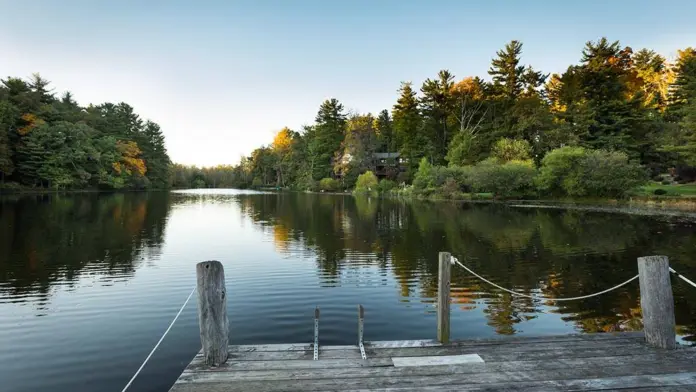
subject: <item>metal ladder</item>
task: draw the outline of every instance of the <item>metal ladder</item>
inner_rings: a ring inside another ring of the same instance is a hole
[[[361,356],[363,360],[367,360],[364,344],[363,338],[364,330],[364,309],[362,305],[358,305],[358,344],[357,346],[360,351]],[[319,360],[319,322],[320,312],[319,307],[316,307],[314,313],[314,333],[313,356],[313,360]]]

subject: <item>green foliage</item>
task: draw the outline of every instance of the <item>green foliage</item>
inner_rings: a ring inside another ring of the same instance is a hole
[[[319,181],[319,189],[322,191],[334,192],[340,190],[341,186],[340,182],[338,180],[331,178],[324,178]]]
[[[374,156],[378,147],[378,139],[375,127],[376,123],[374,117],[369,114],[367,115],[353,115],[347,120],[345,137],[341,145],[341,149],[335,154],[334,165],[334,172],[346,181],[350,187],[354,183],[358,174],[370,170],[375,170],[375,161]]]
[[[495,143],[493,147],[491,156],[501,162],[520,161],[526,161],[530,160],[531,148],[529,144],[526,140],[515,140],[506,138],[502,138]]]
[[[415,171],[419,159],[425,156],[428,150],[428,144],[427,139],[421,131],[422,127],[422,121],[417,96],[410,83],[402,83],[399,91],[400,95],[393,109],[393,127],[401,156],[408,160],[409,167],[409,171]]]
[[[493,88],[496,95],[512,100],[518,97],[522,91],[522,77],[525,67],[520,65],[520,57],[522,50],[522,43],[518,41],[514,40],[505,45],[504,49],[497,52],[497,57],[493,59],[490,69],[488,72],[492,77],[493,81]]]
[[[263,186],[264,184],[263,180],[259,177],[255,177],[252,182],[251,185],[252,188],[259,188]]]
[[[580,147],[563,147],[551,151],[544,157],[536,181],[537,187],[542,193],[556,195],[560,196],[566,193],[569,186],[566,182],[572,179],[586,153],[585,149]]]
[[[533,165],[527,162],[514,161],[501,164],[492,160],[488,160],[480,163],[473,167],[471,173],[471,183],[474,190],[478,192],[489,192],[500,197],[526,196],[534,193],[534,179],[536,175],[536,170]]]
[[[622,197],[629,191],[647,180],[647,174],[641,166],[629,161],[627,154],[620,152],[612,152],[601,150],[587,150],[583,148],[567,147],[550,151],[543,160],[539,175],[536,181],[540,191],[559,195],[578,196],[601,196]]]
[[[522,62],[522,42],[511,41],[495,54],[489,70],[490,82],[474,75],[458,79],[449,71],[443,70],[416,89],[410,82],[402,82],[392,112],[346,114],[338,100],[330,99],[321,103],[314,123],[297,133],[286,128],[278,133],[272,145],[256,149],[232,169],[235,186],[248,187],[256,177],[264,184],[304,190],[320,189],[319,179],[336,176],[344,189],[356,184],[360,175],[368,171],[413,187],[400,189],[399,194],[409,193],[421,197],[460,198],[477,191],[500,197],[526,196],[535,192],[529,181],[533,178],[540,194],[562,196],[621,196],[644,179],[642,164],[654,175],[672,170],[684,171],[696,166],[696,49],[683,49],[673,65],[650,49],[633,50],[617,41],[601,38],[586,43],[578,63],[569,65],[564,72],[550,76]],[[13,115],[17,127],[27,134],[54,117],[72,118],[80,113],[68,95],[50,110],[40,109],[49,94],[45,81],[23,82],[8,78],[5,89],[18,113]],[[157,150],[149,147],[158,135],[143,139],[140,130],[148,128],[126,104],[106,104],[87,108],[87,125],[123,140],[136,140],[148,167],[147,178],[153,184],[167,172],[148,160]],[[398,164],[386,165],[375,152],[400,152]],[[0,166],[5,155],[0,137]],[[534,164],[541,168],[535,177]]]
[[[378,150],[382,152],[396,152],[396,140],[393,127],[393,122],[388,110],[384,109],[379,114],[375,121],[374,127],[377,133],[379,147]]]
[[[378,190],[378,182],[377,178],[373,172],[368,171],[358,176],[355,188],[355,192],[361,193],[362,192],[374,192]]]
[[[445,198],[457,198],[458,193],[471,192],[471,167],[449,166],[451,167],[439,166],[434,166],[429,163],[427,159],[423,158],[414,177],[413,186],[413,191],[418,195],[427,197],[433,195]]]
[[[343,106],[337,99],[332,98],[323,102],[316,116],[316,124],[313,135],[309,142],[313,157],[313,161],[312,174],[313,178],[318,179],[331,175],[333,171],[331,163],[336,152],[340,147],[345,135],[346,118]]]
[[[386,194],[390,192],[397,187],[397,184],[393,181],[386,179],[381,179],[378,184],[377,189],[380,194]]]
[[[38,74],[33,74],[27,81],[17,78],[6,78],[0,86],[0,180],[18,182],[26,186],[59,189],[77,189],[94,188],[123,189],[167,188],[170,181],[170,160],[166,150],[164,137],[158,125],[149,121],[143,122],[130,106],[124,103],[115,104],[107,103],[96,106],[80,107],[69,92],[56,99],[49,82]]]
[[[656,188],[653,192],[654,195],[666,195],[668,192],[666,190],[659,188],[657,190]]]

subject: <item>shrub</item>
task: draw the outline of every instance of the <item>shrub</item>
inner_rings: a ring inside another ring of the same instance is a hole
[[[324,178],[319,181],[319,189],[323,191],[334,192],[339,190],[341,185],[339,181],[335,179],[331,178]]]
[[[358,176],[355,189],[356,192],[373,192],[377,191],[378,182],[377,178],[372,171],[368,171]]]
[[[668,192],[666,190],[658,188],[659,189],[655,189],[653,192],[654,195],[666,195]]]
[[[581,162],[578,175],[579,185],[576,189],[578,196],[600,196],[623,197],[627,192],[636,187],[645,183],[647,179],[647,172],[638,164],[629,161],[627,154],[620,152],[611,152],[603,150],[587,150],[587,154]]]
[[[448,167],[442,166],[433,166],[424,157],[420,163],[418,170],[415,174],[413,184],[414,192],[423,196],[427,196],[438,191],[447,183],[450,189],[456,186],[459,192],[471,192],[471,166],[452,166]]]
[[[522,140],[503,138],[495,142],[492,149],[492,156],[501,162],[520,161],[530,160],[531,148],[530,143],[525,140]]]
[[[551,194],[560,195],[567,193],[564,183],[578,168],[582,159],[585,155],[585,149],[580,147],[563,147],[550,151],[542,160],[540,170],[535,182],[540,191]]]
[[[660,182],[663,181],[663,176],[661,175],[657,175],[652,177],[652,180],[656,182]]]
[[[314,180],[309,174],[305,174],[298,178],[294,186],[296,190],[305,191],[315,191],[319,190],[318,182]]]
[[[262,186],[263,186],[263,182],[261,178],[259,177],[255,177],[252,182],[251,187],[254,188],[258,188]],[[196,187],[198,187],[198,184],[196,184]],[[205,185],[203,184],[204,185],[200,187],[202,187]]]
[[[442,186],[438,191],[437,194],[440,198],[451,199],[460,199],[464,198],[464,194],[460,191],[460,186],[455,179],[450,177],[451,178],[447,178]]]
[[[668,180],[665,180],[661,181],[661,184],[664,185],[670,185],[671,183],[672,182]]]
[[[641,166],[628,160],[628,156],[622,152],[613,152],[602,150],[590,150],[577,147],[564,147],[550,152],[544,157],[536,183],[540,191],[555,194],[564,194],[570,196],[605,196],[620,197],[625,195],[628,191],[646,182],[647,173]]]
[[[396,188],[396,183],[393,181],[386,179],[382,179],[378,184],[377,188],[380,194],[384,194],[389,192],[393,189]]]
[[[506,197],[527,195],[534,192],[534,179],[536,175],[536,170],[531,164],[520,162],[510,162],[502,164],[490,160],[486,160],[478,164],[472,168],[471,177],[472,188],[477,192],[489,192],[499,196]]]

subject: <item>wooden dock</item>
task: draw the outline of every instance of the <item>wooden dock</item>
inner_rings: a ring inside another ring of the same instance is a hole
[[[365,343],[366,359],[362,359],[358,346],[320,346],[318,360],[313,360],[313,344],[294,344],[229,346],[229,359],[217,368],[204,365],[202,354],[197,355],[175,383],[169,392],[342,391],[603,391],[609,390],[634,391],[696,391],[696,348],[661,349],[647,346],[642,333],[601,334],[519,338],[515,337],[484,340],[468,340],[443,345],[433,341],[402,341]]]
[[[662,256],[638,258],[644,332],[585,334],[543,337],[506,337],[450,342],[450,266],[455,262],[449,253],[440,252],[439,271],[437,340],[363,342],[364,309],[358,305],[356,345],[347,346],[322,346],[319,337],[319,308],[314,311],[314,343],[229,346],[224,271],[220,262],[210,261],[197,264],[198,310],[202,348],[175,383],[169,392],[344,391],[670,391],[696,391],[696,349],[676,345],[673,302],[668,259]]]

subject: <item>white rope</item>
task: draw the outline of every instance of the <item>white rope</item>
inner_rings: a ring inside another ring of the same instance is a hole
[[[583,296],[568,298],[552,298],[548,297],[538,296],[529,295],[513,291],[496,284],[485,278],[479,275],[464,265],[460,262],[456,258],[452,257],[455,263],[466,270],[473,275],[485,282],[499,289],[509,293],[513,295],[533,299],[540,299],[552,301],[568,301],[584,299],[604,294],[611,291],[623,286],[631,282],[639,277],[639,275],[637,275],[620,284],[605,290],[592,294]]]
[[[194,286],[194,288],[166,330],[162,336],[136,372],[127,384],[123,389],[122,392],[124,392],[128,389],[144,367],[159,346],[166,336],[182,312],[192,296],[196,289]]]
[[[692,286],[695,287],[696,287],[696,283],[695,283],[684,276],[678,273],[672,268],[670,266],[670,272],[674,273],[675,275]]]

